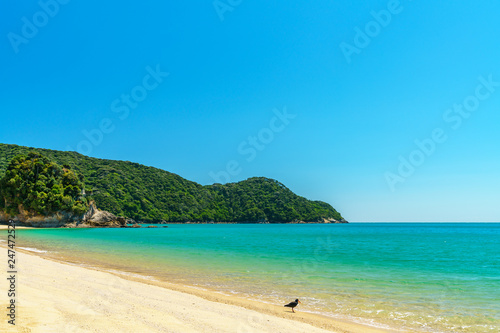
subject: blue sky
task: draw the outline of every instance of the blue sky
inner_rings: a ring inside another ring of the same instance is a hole
[[[437,3],[430,1],[366,1],[361,4],[345,1],[299,1],[275,3],[262,0],[112,2],[54,0],[21,2],[9,0],[2,4],[0,27],[1,41],[0,108],[3,116],[0,142],[61,150],[76,150],[92,157],[127,160],[165,169],[202,184],[224,181],[239,181],[256,175],[278,179],[295,192],[310,199],[328,201],[350,221],[499,221],[500,119],[500,20],[500,3],[496,1]]]

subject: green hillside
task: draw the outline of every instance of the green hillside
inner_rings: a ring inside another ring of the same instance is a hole
[[[83,176],[84,186],[87,200],[94,200],[100,209],[110,211],[116,215],[130,217],[140,221],[199,222],[206,221],[225,222],[255,222],[259,221],[280,222],[288,222],[296,220],[309,221],[318,221],[324,218],[332,218],[336,220],[343,220],[342,216],[329,204],[319,201],[311,201],[296,195],[278,181],[266,178],[252,178],[237,183],[219,184],[204,186],[188,180],[167,171],[130,162],[91,158],[75,152],[66,152],[4,144],[0,144],[0,179],[3,175],[10,161],[18,155],[27,155],[31,152],[40,153],[61,166],[65,166]]]
[[[20,214],[32,216],[48,216],[63,212],[77,218],[83,215],[88,209],[86,198],[82,196],[83,183],[81,178],[66,166],[62,167],[41,154],[30,152],[27,156],[19,155],[11,160],[4,177],[0,178],[0,210],[11,216],[16,216]]]

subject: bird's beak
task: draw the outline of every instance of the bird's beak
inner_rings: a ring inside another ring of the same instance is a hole
[[[298,301],[298,303],[301,303],[301,301]]]

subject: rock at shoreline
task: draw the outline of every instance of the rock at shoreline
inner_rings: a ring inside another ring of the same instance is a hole
[[[56,213],[52,215],[46,216],[36,215],[32,216],[21,210],[21,213],[15,216],[11,216],[3,212],[0,212],[0,222],[4,222],[6,223],[12,219],[16,224],[16,225],[29,227],[52,228],[63,227],[69,224],[76,224],[79,218],[73,214],[64,211]]]
[[[338,220],[331,218],[324,218],[322,222],[325,223],[347,223],[349,222],[344,219]]]
[[[89,204],[89,209],[83,216],[77,216],[72,213],[61,211],[49,216],[37,215],[31,215],[20,207],[20,215],[12,216],[0,211],[0,222],[7,222],[12,219],[17,225],[30,227],[47,228],[75,228],[98,227],[126,227],[128,222],[130,224],[136,224],[135,220],[118,217],[111,213],[106,211],[102,211],[98,209],[93,201]]]
[[[98,209],[93,201],[90,204],[89,210],[87,212],[84,216],[82,222],[77,224],[77,227],[81,227],[85,226],[92,227],[125,227],[127,224],[127,219],[123,217],[118,217],[111,213],[106,211],[102,211]]]

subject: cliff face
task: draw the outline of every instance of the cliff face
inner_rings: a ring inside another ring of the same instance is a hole
[[[16,224],[31,227],[43,227],[47,228],[56,227],[62,227],[68,224],[75,223],[80,217],[74,215],[70,213],[64,212],[59,212],[55,214],[48,216],[40,216],[38,215],[32,216],[22,213],[15,216],[10,216],[4,212],[0,211],[0,222],[6,223],[10,220],[16,221]]]
[[[122,217],[118,217],[113,214],[106,211],[99,210],[96,206],[94,202],[90,202],[90,207],[83,217],[81,216],[76,216],[73,214],[65,212],[61,212],[48,216],[42,216],[38,215],[32,216],[28,215],[25,211],[21,209],[21,213],[15,216],[11,216],[0,210],[0,222],[6,223],[10,220],[15,221],[17,225],[32,227],[49,228],[65,227],[69,228],[76,227],[125,227],[127,223],[126,219]]]
[[[331,218],[325,219],[327,218],[323,219],[323,223],[348,223],[348,221],[346,221],[346,220],[342,218],[343,219],[338,220]]]

